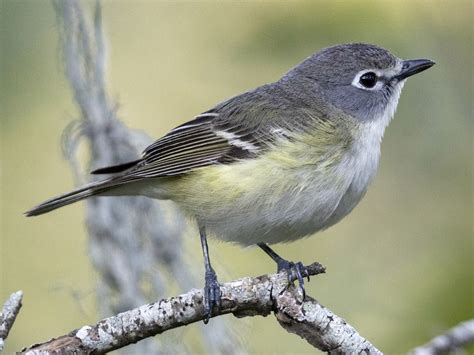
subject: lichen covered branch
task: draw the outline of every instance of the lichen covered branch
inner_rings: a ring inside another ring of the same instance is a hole
[[[247,277],[221,285],[222,303],[220,308],[212,317],[231,313],[238,317],[253,316],[266,316],[273,312],[282,326],[291,333],[297,334],[321,350],[335,353],[346,352],[358,352],[380,353],[373,345],[359,335],[354,328],[310,297],[306,297],[304,301],[298,288],[288,284],[288,277],[286,272],[256,277]],[[39,353],[43,351],[76,351],[88,353],[103,353],[120,348],[165,331],[204,320],[203,289],[193,289],[187,293],[150,304],[104,319],[94,325],[84,326],[69,333],[41,344],[37,344],[23,350],[29,354]],[[324,267],[317,263],[307,266],[310,275],[316,275],[324,272]]]
[[[8,335],[14,323],[22,305],[23,291],[18,291],[11,294],[9,298],[5,302],[3,306],[2,310],[0,314],[0,352],[2,351],[4,346],[4,342]]]

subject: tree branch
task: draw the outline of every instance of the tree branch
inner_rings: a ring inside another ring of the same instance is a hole
[[[445,333],[436,337],[426,344],[416,348],[410,353],[413,355],[422,355],[445,354],[450,353],[463,347],[464,346],[474,343],[474,319],[472,319],[461,323],[452,328]]]
[[[11,294],[9,298],[5,302],[3,306],[2,311],[0,314],[0,352],[2,351],[4,346],[4,342],[8,336],[10,329],[11,329],[22,306],[23,291],[18,291]]]
[[[309,296],[302,302],[299,288],[289,285],[287,272],[276,273],[257,277],[247,277],[221,285],[222,301],[220,310],[215,313],[213,317],[231,313],[238,317],[253,316],[266,316],[273,312],[280,324],[288,331],[298,335],[320,350],[332,353],[359,353],[382,354],[372,344],[359,335],[354,328]],[[99,354],[123,347],[171,329],[204,320],[203,289],[193,289],[187,293],[150,304],[104,319],[94,325],[84,326],[67,334],[40,344],[33,345],[21,351],[31,354],[38,354],[42,352],[68,352],[72,351]],[[324,267],[316,262],[307,267],[310,276],[324,273]]]

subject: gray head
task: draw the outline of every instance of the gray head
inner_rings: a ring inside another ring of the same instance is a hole
[[[384,49],[374,45],[357,43],[338,45],[324,49],[308,58],[284,76],[281,80],[294,88],[295,81],[302,81],[306,83],[302,89],[306,93],[299,93],[303,98],[308,96],[308,90],[313,90],[331,104],[362,121],[372,120],[384,117],[391,117],[395,110],[404,80],[408,77],[431,67],[435,62],[426,59],[410,60],[403,61]]]

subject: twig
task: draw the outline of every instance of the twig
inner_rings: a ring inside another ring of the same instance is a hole
[[[382,354],[372,344],[359,335],[355,329],[309,296],[302,302],[299,288],[288,285],[288,277],[286,272],[256,277],[247,277],[221,285],[222,301],[220,310],[213,317],[231,313],[238,317],[253,316],[266,316],[273,311],[279,322],[287,331],[297,334],[319,349],[331,353],[359,353]],[[28,354],[37,354],[43,351],[52,352],[56,351],[65,352],[74,351],[99,354],[120,348],[171,329],[187,325],[204,319],[203,289],[194,289],[179,296],[161,300],[102,320],[94,325],[82,327],[67,334],[51,340],[22,350]],[[316,262],[307,267],[310,275],[316,275],[324,272],[324,267]]]
[[[445,354],[461,348],[466,345],[474,343],[474,319],[472,319],[461,323],[452,328],[445,333],[436,337],[426,344],[416,348],[410,353],[413,355],[424,355]]]
[[[18,291],[11,294],[4,304],[2,310],[0,314],[0,352],[2,351],[4,346],[4,342],[8,336],[9,332],[11,329],[14,323],[22,305],[23,291]]]

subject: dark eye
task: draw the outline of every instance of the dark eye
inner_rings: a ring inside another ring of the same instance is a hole
[[[373,88],[376,84],[377,80],[377,76],[375,73],[371,72],[366,72],[368,73],[363,74],[359,79],[360,84],[367,88]]]

